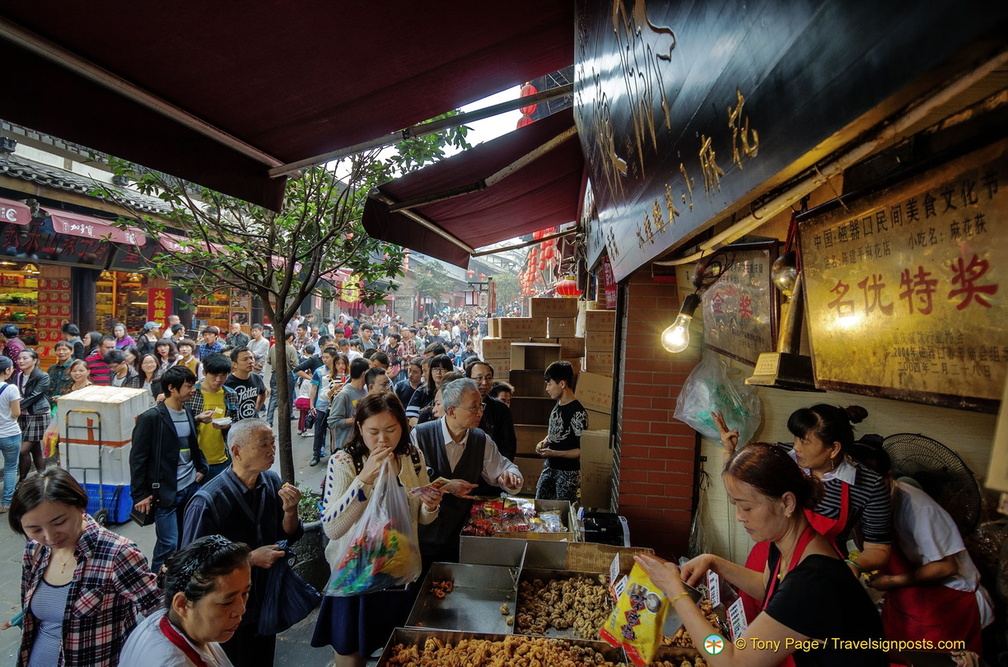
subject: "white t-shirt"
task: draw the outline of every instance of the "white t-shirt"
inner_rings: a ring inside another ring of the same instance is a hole
[[[900,548],[915,567],[940,560],[954,554],[958,569],[956,574],[940,582],[944,586],[966,592],[975,592],[980,613],[981,627],[985,627],[993,621],[993,609],[987,592],[980,584],[980,575],[966,549],[960,533],[952,517],[926,492],[903,482],[896,482],[897,489],[893,499],[893,528]]]
[[[120,667],[149,667],[153,665],[160,665],[176,667],[196,667],[195,663],[186,656],[183,650],[174,645],[160,630],[159,623],[165,612],[158,611],[145,618],[129,635],[121,652],[119,663]],[[220,645],[214,642],[208,643],[203,650],[188,642],[209,667],[234,667]],[[189,640],[182,634],[183,639]]]
[[[21,431],[16,419],[11,416],[10,403],[21,398],[20,392],[16,385],[12,384],[3,383],[3,390],[0,394],[0,438],[3,438],[21,435]]]

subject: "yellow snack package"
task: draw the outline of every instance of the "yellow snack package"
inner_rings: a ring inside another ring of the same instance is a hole
[[[608,619],[599,632],[601,638],[615,648],[622,646],[632,662],[639,667],[643,667],[652,661],[661,643],[662,632],[668,607],[668,600],[664,593],[652,582],[644,570],[635,563],[628,577],[627,584]]]

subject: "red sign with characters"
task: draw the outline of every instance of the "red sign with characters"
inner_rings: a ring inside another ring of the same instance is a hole
[[[162,323],[166,321],[171,312],[172,302],[172,290],[167,288],[152,288],[148,290],[148,320],[155,322]]]

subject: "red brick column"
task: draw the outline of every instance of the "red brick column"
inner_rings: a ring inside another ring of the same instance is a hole
[[[628,519],[632,545],[652,547],[661,556],[678,557],[686,554],[692,514],[696,434],[694,430],[673,418],[676,400],[684,382],[699,358],[694,348],[676,356],[669,353],[660,346],[659,335],[676,317],[680,305],[675,284],[657,283],[646,269],[631,275],[626,285],[625,318],[621,324],[623,342],[618,369],[622,379],[616,403],[618,431],[616,436],[619,513]]]

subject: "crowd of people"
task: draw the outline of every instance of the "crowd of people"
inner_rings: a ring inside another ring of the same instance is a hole
[[[404,325],[391,318],[323,320],[317,325],[311,315],[296,318],[286,332],[287,356],[281,360],[259,324],[246,333],[234,322],[226,335],[211,325],[191,334],[178,322],[147,323],[133,335],[118,323],[108,335],[67,324],[48,373],[38,368],[37,356],[9,326],[0,330],[5,355],[0,360],[0,441],[5,454],[4,507],[12,528],[27,538],[24,566],[21,664],[90,665],[137,664],[155,654],[178,660],[162,664],[271,665],[277,634],[264,631],[260,621],[274,601],[263,594],[269,572],[304,531],[296,510],[302,493],[271,470],[275,461],[276,373],[289,372],[291,400],[302,434],[313,434],[309,466],[327,461],[321,524],[330,541],[326,556],[334,567],[354,525],[368,505],[378,468],[390,458],[404,487],[419,490],[409,501],[422,564],[458,560],[459,537],[474,493],[516,493],[525,483],[515,462],[516,436],[508,404],[513,387],[495,380],[493,367],[478,357],[479,325],[461,320]],[[77,481],[59,467],[46,469],[39,444],[62,396],[92,385],[134,388],[148,392],[151,407],[136,418],[130,454],[130,491],[136,512],[151,516],[156,540],[149,562],[136,546],[96,523],[86,512],[88,497]],[[338,665],[359,665],[403,623],[417,593],[417,584],[398,589],[343,598],[326,597],[319,614],[312,644],[332,647]],[[550,434],[537,449],[559,477],[541,491],[577,499],[578,439],[587,417],[573,394],[573,368],[561,361],[544,375],[544,391],[558,401]],[[88,592],[103,587],[110,593],[85,601]],[[441,477],[451,481],[436,489],[430,482]]]
[[[265,623],[278,599],[266,593],[271,577],[305,529],[297,512],[302,493],[275,473],[276,372],[288,372],[300,432],[313,434],[309,465],[327,464],[321,508],[327,562],[335,572],[346,553],[355,527],[369,509],[379,472],[389,465],[408,494],[408,513],[424,572],[436,561],[458,561],[460,536],[474,495],[516,493],[523,487],[509,402],[513,391],[475,351],[479,330],[466,328],[466,338],[432,341],[428,331],[394,321],[304,318],[291,322],[286,359],[279,359],[259,324],[247,335],[236,322],[224,337],[216,327],[204,327],[198,344],[177,324],[147,323],[133,339],[120,324],[109,336],[68,326],[48,374],[11,324],[0,328],[0,443],[5,461],[3,507],[12,529],[25,537],[21,665],[273,665],[277,634]],[[865,410],[821,404],[798,410],[787,421],[794,443],[738,445],[738,435],[719,413],[712,416],[722,432],[725,488],[755,546],[745,566],[705,553],[679,566],[643,555],[636,560],[669,599],[692,636],[704,636],[707,622],[688,598],[684,583],[696,585],[710,569],[737,588],[747,601],[748,637],[780,641],[792,650],[762,651],[744,641],[706,658],[710,664],[886,665],[883,650],[851,651],[807,643],[825,637],[854,642],[866,639],[964,639],[969,650],[981,652],[981,629],[992,622],[990,600],[950,516],[910,479],[894,480],[884,449],[870,436],[855,442],[853,424],[864,418]],[[134,544],[97,524],[86,512],[88,497],[77,481],[59,467],[46,469],[38,446],[60,396],[93,383],[148,390],[152,406],[137,418],[130,455],[131,493],[136,512],[152,516],[156,539],[150,563]],[[336,666],[360,666],[403,623],[415,600],[422,577],[408,586],[355,595],[323,597],[311,644],[332,649]],[[588,416],[576,397],[574,369],[561,360],[544,371],[544,392],[555,401],[546,436],[534,449],[545,461],[536,489],[536,498],[577,500],[580,483],[580,436]],[[864,586],[886,593],[880,617]]]

